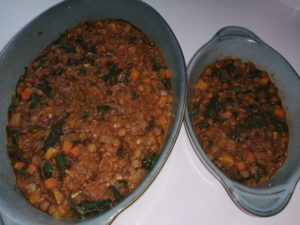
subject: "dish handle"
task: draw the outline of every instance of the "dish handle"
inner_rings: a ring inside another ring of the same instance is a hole
[[[256,193],[250,191],[246,191],[236,187],[237,188],[231,189],[232,196],[235,202],[238,206],[247,212],[254,215],[264,217],[271,216],[276,214],[283,210],[289,201],[293,192],[292,190],[287,189],[283,189],[269,193],[260,193],[256,191]]]
[[[256,41],[257,42],[263,43],[263,41],[251,31],[245,28],[237,26],[228,26],[221,29],[216,33],[215,37],[223,39],[224,38],[237,36],[235,37],[243,37],[251,39]]]

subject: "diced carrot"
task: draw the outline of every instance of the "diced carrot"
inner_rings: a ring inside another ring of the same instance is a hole
[[[140,75],[140,71],[138,69],[134,68],[132,68],[130,73],[130,77],[133,81],[137,80]]]
[[[124,28],[124,31],[127,33],[129,33],[130,29],[131,31],[131,26],[128,24],[126,24]]]
[[[145,88],[144,87],[143,85],[139,85],[138,88],[139,91],[142,92],[143,92]]]
[[[29,151],[24,153],[23,152],[23,156],[25,159],[29,159],[28,160],[32,158],[32,155],[33,153]]]
[[[254,160],[255,159],[253,153],[251,152],[247,152],[245,156],[245,161],[248,163],[252,163]]]
[[[27,87],[22,91],[21,95],[21,99],[24,101],[28,101],[31,96],[33,92],[33,89],[28,87]]]
[[[11,115],[10,124],[10,125],[14,127],[18,127],[20,126],[21,118],[21,113],[15,113]]]
[[[163,72],[165,77],[170,78],[172,77],[172,72],[170,70],[166,69],[165,68],[164,72]]]
[[[62,149],[63,147],[63,152],[66,154],[68,154],[70,151],[73,145],[71,141],[67,139],[65,140],[64,140],[63,145]]]
[[[108,61],[107,58],[101,58],[96,61],[97,66],[102,66],[106,65],[107,61]]]
[[[117,30],[117,27],[115,23],[110,23],[110,29],[114,32],[118,31]]]
[[[74,158],[80,157],[79,156],[81,152],[80,146],[77,145],[75,146],[70,150],[69,155]]]
[[[24,88],[22,87],[17,87],[17,94],[20,95],[21,95],[22,91],[23,93]]]
[[[232,165],[234,162],[234,160],[232,156],[228,155],[223,155],[218,158],[218,159],[222,162],[228,165]]]
[[[285,117],[285,113],[283,109],[281,108],[276,108],[274,112],[275,116],[280,119],[284,119]]]
[[[263,76],[263,77],[259,79],[259,83],[263,85],[267,85],[269,83],[269,79],[268,76]]]
[[[120,52],[124,51],[126,48],[126,46],[122,44],[120,45],[119,45],[117,50]]]
[[[241,171],[245,170],[246,167],[244,162],[240,161],[235,163],[237,164],[236,165],[239,171]]]
[[[22,148],[24,147],[25,143],[25,139],[21,136],[20,135],[17,145],[18,143],[19,148],[23,149]]]
[[[38,167],[40,165],[41,161],[39,156],[37,155],[36,155],[32,157],[31,163],[36,166]]]
[[[151,83],[151,79],[149,77],[145,77],[143,80],[144,83],[146,84],[150,84]]]
[[[57,179],[53,178],[48,178],[48,179],[44,181],[44,185],[47,190],[48,190],[52,189],[56,187],[58,182]]]
[[[212,73],[212,69],[210,67],[206,67],[204,71],[204,75],[210,75]]]
[[[157,125],[161,127],[162,128],[166,128],[166,127],[168,123],[168,121],[165,115],[160,115],[156,121]]]
[[[281,141],[282,145],[287,145],[288,143],[288,139],[289,141],[288,136],[285,136],[281,138]]]
[[[28,173],[31,175],[35,174],[34,173],[37,169],[37,167],[33,164],[31,163],[28,167],[26,171]]]
[[[99,48],[97,48],[97,53],[105,53],[107,50],[105,46],[103,45]]]
[[[202,80],[200,80],[195,84],[195,88],[198,89],[203,90],[207,89],[208,86],[207,83]]]
[[[26,165],[22,162],[17,162],[14,164],[14,168],[17,169],[21,169]]]

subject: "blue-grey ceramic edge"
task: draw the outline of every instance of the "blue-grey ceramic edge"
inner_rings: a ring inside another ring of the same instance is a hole
[[[110,224],[118,214],[135,201],[149,186],[153,181],[161,169],[168,157],[174,145],[180,130],[184,113],[186,94],[186,71],[184,58],[178,42],[171,29],[162,17],[153,8],[141,1],[135,0],[69,0],[61,3],[51,8],[43,13],[27,25],[9,42],[0,55],[0,122],[1,126],[0,131],[0,158],[1,162],[0,167],[0,211],[3,223],[6,225],[21,225],[19,224],[44,225],[65,224],[96,225]],[[6,134],[5,127],[7,119],[7,112],[11,99],[11,94],[15,87],[20,76],[24,71],[24,67],[37,57],[42,50],[59,36],[65,29],[73,27],[77,25],[79,21],[91,19],[104,19],[110,18],[122,19],[128,21],[140,29],[150,37],[159,47],[166,59],[168,66],[173,73],[172,82],[172,90],[174,94],[173,115],[174,115],[171,127],[165,144],[162,150],[160,158],[142,183],[137,187],[133,193],[126,198],[114,208],[102,215],[82,220],[55,219],[29,205],[15,188],[15,178],[9,162],[6,147]],[[42,35],[37,35],[38,32],[42,32]]]
[[[265,217],[274,215],[280,212],[288,204],[300,176],[300,164],[298,160],[300,157],[300,116],[300,103],[299,99],[300,89],[300,80],[298,75],[288,62],[277,52],[265,43],[252,32],[242,27],[231,26],[224,28],[217,32],[213,38],[197,51],[190,61],[187,69],[188,77],[188,82],[187,105],[185,115],[185,126],[189,137],[196,152],[200,159],[207,168],[222,184],[236,205],[248,214]],[[273,176],[271,180],[264,185],[256,187],[248,187],[231,180],[220,171],[208,158],[201,146],[193,129],[191,118],[191,108],[190,101],[193,90],[193,85],[200,75],[206,65],[210,64],[216,60],[226,58],[226,57],[239,58],[245,61],[249,61],[253,62],[261,69],[268,71],[271,75],[271,79],[278,86],[283,105],[287,113],[289,130],[288,156],[282,168]]]

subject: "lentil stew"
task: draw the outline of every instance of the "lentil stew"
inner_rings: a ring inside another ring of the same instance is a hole
[[[211,64],[205,67],[202,73],[194,85],[191,100],[191,115],[193,127],[202,147],[211,161],[228,177],[245,185],[251,186],[266,183],[284,163],[287,155],[288,140],[289,138],[285,112],[278,94],[278,90],[271,80],[267,72],[259,69],[251,62],[244,62],[239,59],[226,58],[228,59],[218,60]]]
[[[157,46],[144,33],[125,21],[108,19],[103,21],[83,21],[76,27],[66,31],[43,51],[32,63],[27,66],[17,85],[8,114],[8,124],[7,128],[8,150],[15,173],[17,187],[33,206],[55,217],[82,218],[106,211],[117,204],[134,190],[153,167],[158,158],[167,136],[172,117],[172,105],[173,101],[171,81],[172,74]]]

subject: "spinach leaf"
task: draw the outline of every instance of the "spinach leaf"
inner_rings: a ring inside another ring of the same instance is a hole
[[[228,73],[233,74],[235,71],[235,65],[234,67],[233,63],[228,63],[230,64],[226,64],[224,67],[224,68]]]
[[[14,153],[15,153],[17,158],[19,159],[17,160],[24,161],[23,154],[22,156],[21,150],[18,143],[19,141],[19,131],[17,130],[12,130],[7,127],[7,132],[9,137],[10,136],[12,140]]]
[[[52,175],[53,169],[51,165],[47,162],[43,162],[42,164],[41,162],[41,171],[43,176],[47,178],[50,178]]]
[[[228,133],[229,138],[230,138],[235,141],[237,141],[240,136],[240,129],[236,128],[233,128],[229,130],[229,135]]]
[[[267,127],[267,124],[263,117],[258,116],[253,114],[249,115],[244,124],[241,125],[242,127],[247,129],[248,127],[248,129],[263,128]]]
[[[59,139],[62,134],[62,127],[65,121],[69,115],[67,113],[66,115],[59,119],[51,126],[51,130],[49,134],[45,140],[43,145],[42,150],[45,151],[50,147],[54,146],[59,140]]]
[[[286,122],[277,118],[272,114],[269,114],[267,115],[270,122],[273,126],[273,129],[278,132],[280,133],[284,132],[287,133],[288,131],[288,126]]]
[[[207,121],[206,120],[202,120],[199,124],[198,127],[201,129],[205,129],[209,127],[209,125]]]
[[[257,181],[255,182],[259,182],[259,181],[266,172],[265,166],[260,163],[256,161],[255,160],[255,164],[257,168],[256,172],[251,176]]]
[[[84,111],[82,115],[82,119],[85,120],[89,117],[89,112]]]
[[[116,204],[117,203],[121,202],[124,198],[124,197],[118,190],[115,186],[112,186],[111,188],[112,190],[113,196],[113,200]]]
[[[33,93],[30,98],[30,107],[33,108],[38,107],[40,105],[43,98],[43,97],[35,93]]]
[[[15,169],[16,172],[23,175],[25,174],[29,164],[27,163],[25,163],[23,167],[19,169]]]
[[[172,86],[171,81],[171,79],[166,77],[160,77],[159,79],[162,83],[163,84],[165,89],[167,90],[171,90]]]
[[[39,130],[43,130],[44,128],[42,126],[36,125],[28,125],[27,128],[30,133],[35,132]]]
[[[93,54],[97,54],[97,47],[95,45],[91,45],[90,47],[89,45],[88,52]]]
[[[118,76],[122,70],[117,67],[118,66],[113,65],[111,66],[110,67],[108,73],[107,73],[100,77],[100,79],[102,79],[106,84],[111,86],[117,84],[118,80]]]
[[[72,142],[73,145],[77,145],[82,144],[82,140],[78,139],[73,141]]]
[[[212,75],[217,77],[222,83],[224,83],[228,81],[228,73],[225,69],[220,67],[221,68],[215,68],[217,69],[213,70]]]
[[[200,108],[199,108],[198,104],[194,104],[196,105],[193,105],[192,112],[192,117],[194,117],[198,116],[200,112]]]
[[[154,127],[155,123],[155,117],[154,116],[150,116],[150,120],[149,118],[148,123],[146,127],[145,128],[146,131],[148,131],[152,129]]]
[[[14,144],[17,145],[18,145],[19,137],[19,132],[16,130],[11,130],[10,133],[10,135]]]
[[[90,56],[86,56],[81,62],[83,64],[89,64],[93,66],[95,65],[95,61],[94,57]],[[80,64],[80,62],[77,63]]]
[[[288,127],[286,122],[282,121],[277,119],[278,120],[274,120],[273,123],[274,126],[276,131],[279,132],[286,132],[287,134],[288,130]]]
[[[238,93],[242,93],[243,89],[242,87],[238,86],[236,87],[235,87],[231,90],[234,92],[240,94]]]
[[[59,153],[55,158],[56,164],[59,171],[59,178],[62,180],[63,179],[65,175],[66,165],[66,159],[64,153]]]
[[[139,92],[137,91],[133,91],[132,93],[133,99],[138,99],[140,96]]]
[[[112,90],[106,90],[105,93],[105,95],[110,96],[112,96],[113,93]]]
[[[15,111],[16,107],[15,103],[13,103],[9,106],[8,113],[9,115],[13,114]]]
[[[54,92],[50,85],[49,84],[46,78],[43,78],[38,85],[38,88],[48,97],[52,97],[54,96]]]
[[[213,140],[209,138],[208,137],[207,143],[207,147],[210,148],[211,148],[213,144]]]
[[[261,76],[262,71],[255,68],[256,69],[253,69],[249,71],[249,75],[253,78],[258,77],[260,74]]]
[[[67,64],[69,66],[73,66],[71,67],[79,65],[81,62],[75,59],[69,58]],[[82,63],[86,64],[85,58],[83,61],[82,59]]]
[[[104,114],[108,112],[111,108],[111,106],[106,104],[101,104],[103,105],[98,105],[96,106],[97,110],[97,112],[103,115]]]
[[[92,20],[87,20],[89,21],[85,21],[84,23],[87,27],[92,28],[96,28],[96,22]]]
[[[204,115],[206,119],[211,119],[215,122],[219,121],[219,116],[218,114],[220,110],[221,109],[220,104],[218,101],[218,97],[217,94],[214,94],[211,98],[204,112]]]
[[[155,152],[151,153],[149,153],[145,155],[145,156],[141,162],[142,168],[146,169],[150,171],[154,166],[159,157],[159,154]]]
[[[69,205],[70,209],[81,218],[85,218],[96,214],[102,214],[107,211],[113,207],[113,201],[110,199],[104,199],[106,200],[94,201],[83,201],[78,204],[79,205],[74,205],[74,204],[70,202]]]
[[[55,68],[57,69],[53,69],[52,73],[53,71],[53,75],[58,76],[60,76],[62,74],[63,70],[62,68]]]
[[[137,36],[129,36],[128,40],[128,44],[134,44],[135,43],[137,38],[135,37]]]
[[[127,151],[121,148],[122,149],[118,149],[116,153],[117,157],[119,158],[123,158],[127,155]]]
[[[152,65],[152,70],[155,71],[159,71],[162,67],[157,61],[156,59],[152,59],[151,61]]]
[[[75,53],[75,49],[66,41],[65,40],[61,40],[59,44],[59,47],[63,49],[68,53],[73,54],[71,53]]]

